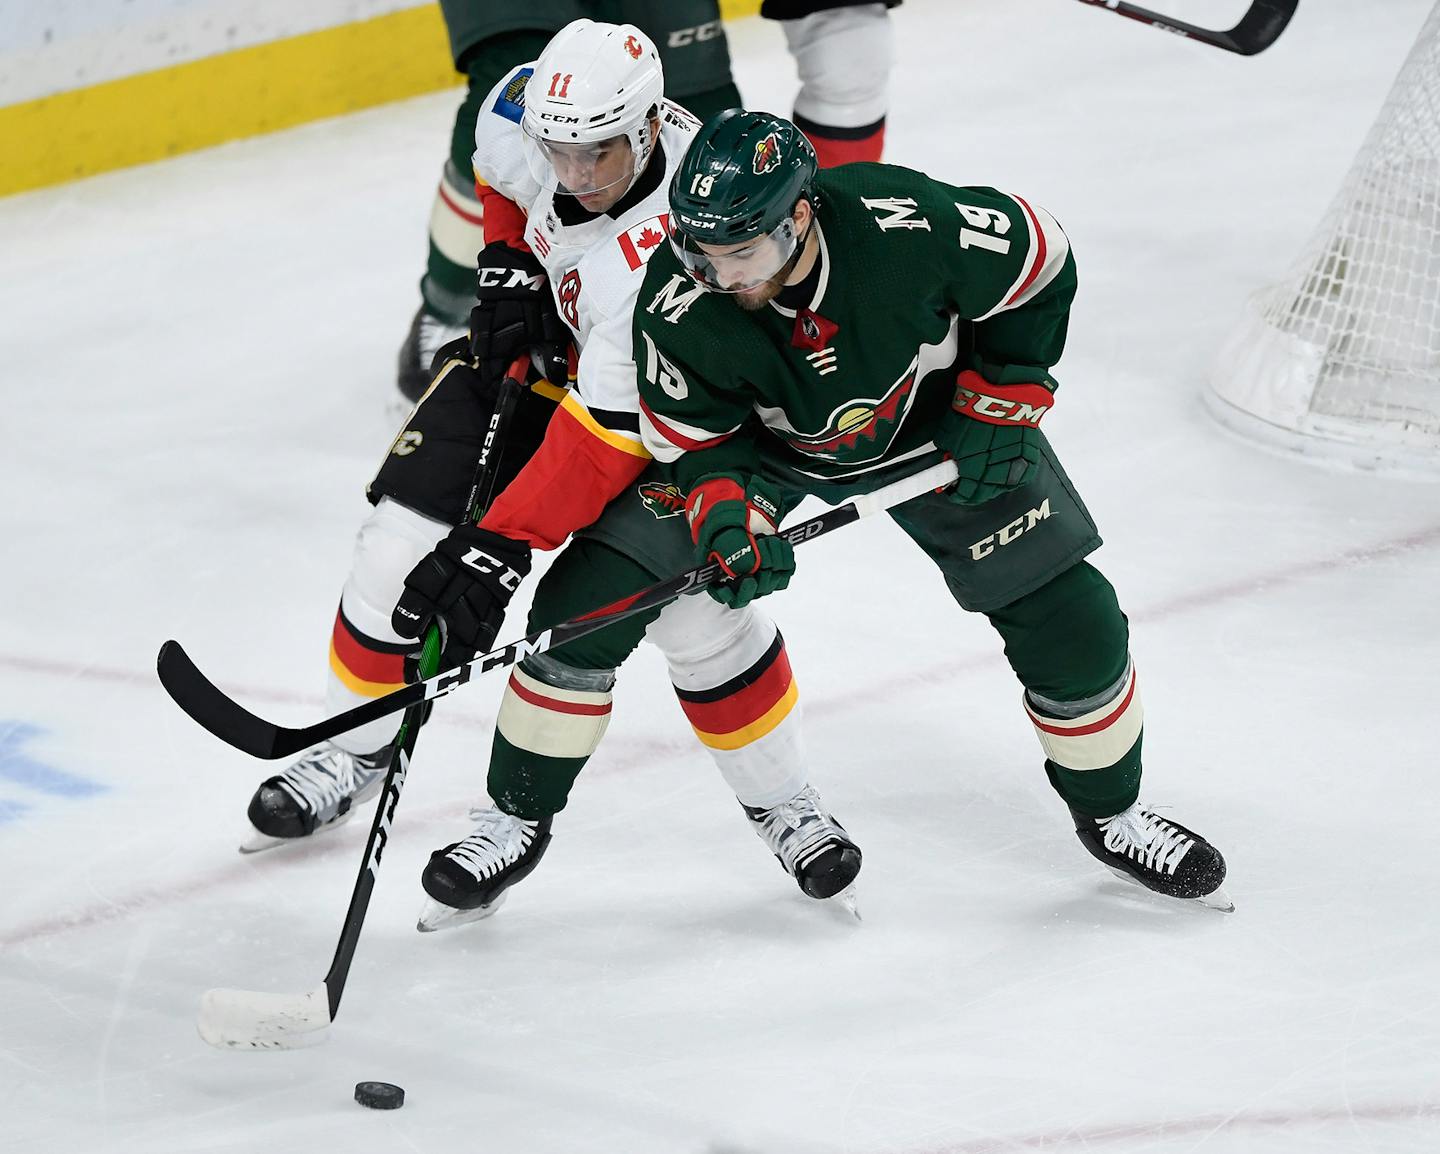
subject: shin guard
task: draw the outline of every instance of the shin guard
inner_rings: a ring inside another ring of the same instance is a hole
[[[350,573],[344,586],[331,637],[326,699],[329,712],[337,713],[399,689],[404,683],[404,654],[415,651],[416,643],[400,638],[390,627],[391,612],[403,588],[404,578],[446,532],[446,526],[387,498],[382,499],[364,522],[357,537]],[[333,740],[335,744],[352,753],[369,754],[390,743],[398,729],[399,717],[385,717],[361,726]]]
[[[772,620],[752,607],[733,611],[704,596],[687,596],[671,604],[651,626],[648,635],[665,656],[682,710],[737,798],[745,805],[766,810],[794,796],[807,783],[808,769],[801,739],[801,715],[798,693],[782,637]]]
[[[501,702],[491,756],[488,780],[489,793],[498,808],[516,817],[535,821],[563,810],[574,781],[602,738],[610,720],[614,670],[580,670],[565,665],[551,656],[543,654],[529,658],[513,671]]]

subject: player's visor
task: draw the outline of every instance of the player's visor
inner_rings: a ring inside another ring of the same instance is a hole
[[[627,188],[635,175],[632,146],[626,134],[591,143],[565,143],[550,141],[534,135],[527,124],[522,122],[524,151],[531,174],[542,186],[579,197],[591,196],[618,188]]]
[[[709,290],[724,293],[740,293],[759,287],[782,270],[791,259],[798,247],[794,219],[788,217],[769,233],[738,245],[703,245],[678,228],[672,233],[671,244],[676,254],[693,279]]]

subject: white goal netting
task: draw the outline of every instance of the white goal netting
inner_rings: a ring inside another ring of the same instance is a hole
[[[1242,324],[1222,350],[1207,396],[1213,410],[1227,426],[1312,454],[1341,459],[1360,466],[1440,474],[1440,6],[1436,4],[1326,217],[1289,278],[1251,299]]]

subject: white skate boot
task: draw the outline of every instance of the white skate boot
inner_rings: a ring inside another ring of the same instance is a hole
[[[327,741],[305,753],[279,774],[264,781],[251,799],[247,812],[252,828],[251,835],[240,847],[242,853],[256,852],[309,837],[341,825],[351,816],[354,807],[378,794],[390,766],[391,745],[368,755],[354,755]]]
[[[415,315],[399,354],[397,377],[398,395],[394,397],[392,408],[402,415],[417,402],[431,383],[433,362],[439,349],[469,333],[466,325],[456,325],[433,315],[422,305]]]
[[[816,790],[808,785],[792,798],[770,809],[742,806],[754,829],[804,893],[813,898],[824,899],[840,896],[844,905],[858,917],[854,897],[853,885],[862,865],[862,852],[834,817],[826,811]]]

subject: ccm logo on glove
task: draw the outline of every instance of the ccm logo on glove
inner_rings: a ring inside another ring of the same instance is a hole
[[[498,558],[476,547],[472,547],[468,552],[461,557],[461,563],[484,575],[498,575],[498,585],[512,593],[518,590],[523,576]]]
[[[959,375],[952,407],[956,413],[990,424],[1013,424],[1036,428],[1054,403],[1053,393],[1043,385],[1036,383],[1009,385],[994,385],[972,370],[966,370]]]
[[[522,268],[491,267],[480,267],[477,272],[477,284],[483,289],[522,288],[530,291],[539,292],[547,286],[547,277],[543,271],[533,274]]]

